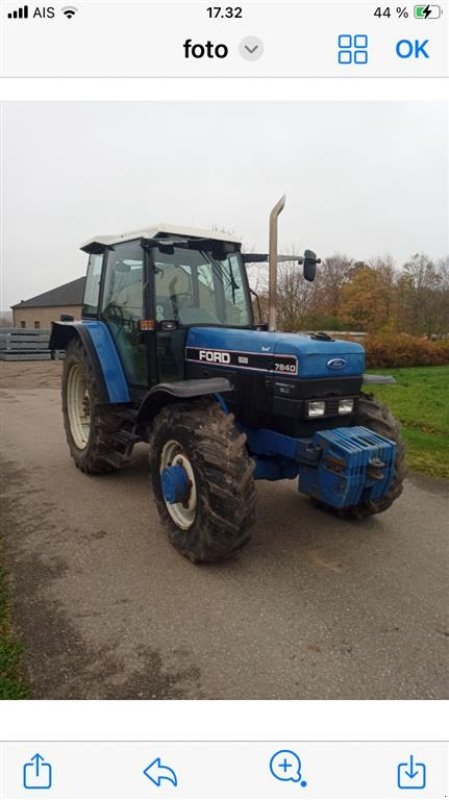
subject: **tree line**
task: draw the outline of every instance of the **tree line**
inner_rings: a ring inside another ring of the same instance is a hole
[[[446,337],[449,333],[449,257],[435,261],[425,254],[419,253],[414,255],[398,269],[390,256],[379,257],[366,262],[353,260],[344,255],[335,254],[323,260],[314,283],[308,283],[303,279],[301,267],[292,261],[278,267],[278,327],[283,331],[310,330],[342,330],[365,331],[369,333],[403,333],[431,338]],[[259,295],[262,314],[267,319],[268,296],[266,288],[260,289],[261,278],[254,282]]]

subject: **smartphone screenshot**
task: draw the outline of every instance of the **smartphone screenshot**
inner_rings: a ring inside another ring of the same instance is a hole
[[[52,0],[1,0],[0,5],[0,372],[1,380],[0,695],[0,800],[446,800],[449,796],[449,104],[449,4],[398,0],[251,0],[214,6],[197,0]]]

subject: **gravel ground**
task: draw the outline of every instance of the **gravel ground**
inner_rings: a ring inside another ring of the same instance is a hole
[[[0,387],[4,389],[16,389],[59,388],[61,383],[61,378],[63,365],[63,361],[53,361],[36,361],[10,362],[0,361]]]
[[[252,541],[235,560],[210,567],[194,567],[170,546],[156,513],[149,487],[146,446],[137,446],[131,465],[117,474],[89,478],[76,470],[70,459],[62,425],[59,387],[61,363],[1,363],[3,438],[2,484],[4,497],[2,523],[6,562],[10,575],[15,627],[24,641],[26,673],[35,698],[171,698],[243,699],[444,698],[448,696],[448,482],[414,475],[407,481],[403,495],[387,513],[358,524],[344,522],[316,510],[296,490],[294,482],[258,483],[257,519]]]

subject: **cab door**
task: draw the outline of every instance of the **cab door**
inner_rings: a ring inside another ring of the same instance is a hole
[[[132,385],[140,386],[148,384],[148,363],[146,346],[143,335],[139,328],[139,320],[144,319],[144,252],[140,243],[136,241],[116,245],[107,252],[101,306],[101,318],[106,322],[114,340],[122,362],[128,381]]]

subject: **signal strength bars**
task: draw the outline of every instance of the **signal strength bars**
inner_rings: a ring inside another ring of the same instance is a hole
[[[13,11],[7,15],[9,19],[28,19],[28,7],[26,4],[25,6]]]
[[[28,7],[26,4],[25,6],[11,12],[7,15],[8,19],[28,19]]]

